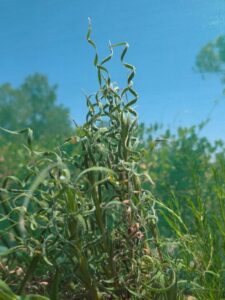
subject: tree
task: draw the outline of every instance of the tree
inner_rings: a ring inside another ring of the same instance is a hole
[[[9,83],[4,84],[0,86],[0,127],[1,127],[11,130],[20,130],[28,127],[32,129],[34,133],[34,143],[39,145],[39,148],[50,149],[62,143],[66,136],[71,136],[71,122],[69,116],[69,110],[56,102],[57,98],[56,93],[57,86],[49,84],[47,77],[40,74],[35,74],[27,77],[22,85],[17,88],[13,88]],[[1,168],[0,177],[7,174],[17,172],[22,161],[23,155],[21,148],[16,143],[20,137],[11,136],[0,131],[0,148],[1,152],[0,159]]]
[[[56,85],[50,86],[47,77],[38,74],[27,77],[22,85],[18,88],[14,88],[9,84],[3,84],[0,88],[0,105],[1,109],[0,114],[0,126],[12,130],[16,130],[29,127],[34,131],[35,140],[44,144],[48,147],[61,141],[62,141],[62,137],[67,136],[71,130],[71,126],[69,116],[69,110],[56,103],[57,96],[56,95]],[[51,135],[51,141],[49,138]]]
[[[208,43],[201,49],[197,56],[196,61],[196,66],[198,71],[203,74],[205,73],[218,74],[223,84],[225,84],[225,35],[224,35],[217,37],[215,40]]]
[[[153,125],[147,129],[141,125],[139,135],[143,141],[142,146],[144,150],[140,167],[148,172],[155,185],[146,187],[152,190],[155,195],[167,205],[177,205],[184,220],[189,222],[189,206],[190,200],[197,207],[200,199],[204,199],[206,206],[218,211],[218,203],[216,203],[215,178],[213,171],[221,168],[220,166],[224,165],[225,161],[225,151],[224,144],[220,139],[212,143],[205,137],[200,136],[201,132],[207,122],[203,122],[197,126],[185,127],[178,128],[177,132],[173,133],[169,130],[165,130],[162,134],[163,138],[156,138],[163,129],[158,125]],[[161,222],[161,227],[165,224]],[[167,231],[166,227],[162,230]]]

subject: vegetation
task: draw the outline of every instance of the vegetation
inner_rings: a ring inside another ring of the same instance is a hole
[[[1,258],[0,269],[0,300],[83,299],[184,299],[188,295],[201,299],[225,299],[225,153],[223,143],[217,140],[213,145],[205,138],[199,137],[199,132],[205,123],[189,128],[180,128],[176,135],[166,131],[159,137],[160,125],[155,125],[149,128],[137,124],[137,114],[133,108],[138,96],[132,85],[136,69],[125,61],[128,43],[110,44],[110,55],[100,62],[95,43],[91,38],[91,25],[86,38],[95,51],[94,64],[97,71],[99,89],[94,96],[86,96],[88,110],[85,124],[81,127],[77,126],[72,135],[67,117],[61,116],[65,126],[60,135],[70,136],[62,144],[48,145],[47,151],[40,150],[40,146],[33,145],[31,129],[10,132],[11,126],[5,126],[3,139],[7,139],[8,133],[27,136],[27,161],[18,172],[19,176],[4,176],[1,182],[0,195],[0,254]],[[122,49],[121,64],[128,71],[127,84],[124,88],[120,88],[112,82],[106,64],[113,58],[113,51],[118,48]],[[37,134],[36,139],[43,149],[42,139],[48,141],[51,137],[52,132],[47,132],[44,122],[42,134]],[[49,100],[42,105],[51,104],[52,112],[60,110],[67,113]],[[43,117],[48,109],[45,105],[40,113]],[[34,117],[35,121],[40,122],[39,117]]]
[[[69,118],[69,111],[56,103],[56,86],[51,86],[45,76],[38,74],[34,74],[34,75],[27,77],[22,85],[18,88],[14,88],[9,84],[4,84],[0,86],[0,119],[1,121],[0,126],[6,129],[16,129],[20,130],[28,127],[32,129],[34,133],[35,142],[38,146],[39,149],[52,149],[53,147],[62,143],[63,137],[71,132],[71,122]],[[5,176],[14,174],[17,175],[23,173],[23,163],[26,152],[21,147],[19,150],[15,142],[21,142],[19,135],[15,141],[15,135],[11,136],[2,133],[0,137],[0,145],[1,149],[0,158],[0,179]]]
[[[200,73],[205,74],[213,74],[219,76],[222,83],[223,85],[225,82],[225,78],[224,74],[225,70],[224,71],[225,63],[225,36],[223,34],[215,39],[216,40],[211,41],[204,46],[198,54],[196,60],[196,68]],[[224,94],[225,90],[223,90]]]

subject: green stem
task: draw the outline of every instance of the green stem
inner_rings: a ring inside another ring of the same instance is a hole
[[[156,225],[152,223],[151,222],[150,228],[151,226],[151,230],[154,240],[155,244],[159,257],[159,258],[162,264],[163,261],[163,258],[161,250],[158,242],[158,238],[156,230]]]
[[[5,215],[9,215],[10,214],[10,210],[7,205],[6,205],[2,196],[0,192],[0,199],[1,205],[5,214]],[[18,228],[17,225],[16,225],[10,220],[8,220],[9,222],[12,226],[14,232],[16,236],[21,237],[21,233]]]
[[[27,281],[30,279],[33,273],[36,268],[41,257],[42,256],[37,255],[33,257],[24,277],[18,289],[17,293],[20,295],[22,295],[24,291]]]
[[[60,270],[58,269],[56,269],[56,272],[55,272],[51,286],[50,295],[50,299],[53,300],[59,300],[59,290],[60,274]]]

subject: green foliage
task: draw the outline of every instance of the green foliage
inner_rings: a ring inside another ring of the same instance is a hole
[[[145,138],[143,146],[144,148],[144,155],[140,167],[149,171],[149,173],[156,185],[151,189],[158,199],[157,203],[159,207],[159,220],[160,231],[162,235],[168,238],[167,242],[163,241],[166,250],[172,256],[171,260],[176,259],[182,267],[178,277],[183,280],[184,288],[193,291],[198,299],[220,299],[224,293],[225,265],[225,246],[224,241],[225,229],[225,204],[224,189],[225,175],[224,171],[225,163],[225,149],[222,141],[215,141],[213,144],[204,137],[200,137],[201,130],[206,124],[204,122],[198,126],[193,126],[189,128],[179,128],[176,134],[172,134],[169,130],[162,134],[163,138],[157,140],[155,136],[159,135],[158,130],[162,131],[161,127],[157,125],[147,129],[143,126],[140,135]]]
[[[26,78],[23,84],[19,88],[14,88],[7,84],[0,86],[0,103],[1,109],[0,113],[1,127],[12,130],[30,127],[34,132],[35,140],[39,143],[43,144],[47,147],[51,147],[55,145],[56,138],[60,138],[59,143],[62,142],[62,137],[68,134],[70,128],[69,111],[56,103],[56,86],[50,86],[46,77],[40,74],[36,74]]]
[[[35,143],[37,143],[39,148],[51,149],[55,146],[59,145],[63,140],[65,136],[69,136],[71,133],[71,122],[69,118],[69,111],[56,103],[56,86],[51,86],[45,76],[39,74],[35,74],[26,78],[23,84],[19,88],[14,88],[9,84],[4,84],[0,86],[0,126],[9,130],[22,129],[29,127],[33,130],[34,134]],[[23,169],[26,167],[22,164],[25,151],[21,146],[19,150],[17,145],[21,140],[19,136],[16,141],[15,138],[1,132],[0,139],[0,148],[1,152],[0,157],[0,166],[1,164],[0,179],[9,174],[24,174]]]
[[[205,137],[200,137],[201,131],[207,123],[204,122],[198,126],[193,126],[189,128],[178,128],[177,132],[173,135],[168,129],[162,134],[163,138],[157,140],[154,136],[159,135],[157,127],[153,126],[147,129],[144,129],[145,140],[143,146],[145,150],[145,154],[143,162],[143,167],[149,170],[152,177],[156,184],[156,192],[165,202],[171,192],[181,201],[188,195],[194,197],[211,198],[211,192],[210,194],[211,186],[210,181],[212,178],[212,168],[216,163],[219,156],[223,158],[225,154],[223,142],[218,140],[212,143]]]
[[[1,233],[6,250],[1,254],[5,259],[4,264],[8,265],[11,259],[11,266],[20,265],[24,274],[17,285],[17,291],[19,295],[32,288],[35,277],[44,278],[50,288],[44,291],[53,299],[61,298],[100,299],[114,298],[119,299],[135,298],[140,299],[150,298],[156,294],[163,298],[175,288],[176,274],[169,261],[163,258],[158,240],[157,223],[154,206],[155,200],[149,191],[141,188],[141,179],[144,174],[137,173],[137,165],[141,154],[137,149],[138,141],[134,134],[137,126],[137,115],[132,106],[138,99],[131,83],[135,73],[135,67],[123,61],[128,48],[128,43],[110,44],[110,55],[100,62],[95,45],[91,38],[91,26],[86,38],[96,51],[94,62],[99,80],[99,91],[92,97],[86,96],[88,110],[86,122],[82,127],[77,129],[77,135],[72,137],[56,152],[37,152],[28,145],[30,158],[29,171],[21,181],[12,176],[4,179],[1,191],[2,214],[1,223]],[[112,58],[113,49],[122,46],[121,63],[128,71],[127,86],[121,89],[112,83],[105,63]],[[74,152],[72,156],[66,153],[67,144],[74,144]],[[13,280],[7,271],[3,276],[7,282]],[[148,270],[148,264],[154,264],[154,268]]]
[[[224,83],[225,81],[224,70],[225,72],[225,36],[221,35],[213,41],[208,43],[202,48],[197,56],[196,60],[196,64],[197,70],[203,74],[206,73],[216,74],[220,76],[222,83]]]
[[[95,43],[91,38],[91,24],[86,38],[95,51],[94,62],[98,77],[99,89],[95,95],[85,97],[88,109],[85,125],[76,128],[76,133],[53,150],[42,151],[32,143],[32,130],[11,131],[12,136],[27,135],[27,163],[20,177],[6,176],[2,181],[0,191],[0,248],[1,266],[0,299],[46,299],[34,294],[41,294],[53,300],[62,299],[141,299],[168,300],[185,299],[183,295],[192,295],[199,299],[223,299],[225,292],[224,282],[225,276],[225,246],[224,242],[225,214],[225,154],[222,142],[218,141],[213,145],[205,138],[199,138],[199,132],[204,124],[198,127],[180,128],[176,135],[167,130],[162,138],[154,138],[161,126],[155,125],[147,129],[143,125],[137,126],[137,114],[133,108],[138,96],[133,87],[132,80],[135,74],[135,67],[125,62],[128,43],[109,44],[110,55],[100,61]],[[120,88],[112,82],[106,64],[113,56],[114,48],[122,48],[121,63],[127,72],[127,86]],[[48,95],[50,103],[54,103],[52,93],[47,93],[45,83],[43,89],[38,88],[41,80],[33,91],[34,99],[38,99]],[[36,134],[38,142],[42,144],[42,127],[43,135],[47,135],[44,124]],[[32,124],[38,124],[40,116],[32,117]],[[42,109],[48,110],[47,104],[43,103]],[[138,138],[143,140],[142,146]]]
[[[8,285],[4,283],[4,282],[0,280],[0,300],[48,300],[50,299],[39,295],[35,295],[19,296],[15,295],[8,286]]]

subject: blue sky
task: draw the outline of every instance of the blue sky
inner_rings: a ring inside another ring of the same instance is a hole
[[[85,39],[87,28],[87,18],[91,16],[93,28],[93,37],[97,44],[101,55],[105,56],[108,52],[108,41],[114,42],[127,41],[130,45],[127,61],[135,65],[137,69],[137,73],[134,83],[140,97],[137,108],[140,120],[148,124],[155,122],[163,123],[171,128],[183,125],[197,124],[206,118],[212,109],[215,100],[220,100],[219,105],[214,109],[211,121],[204,132],[210,139],[221,138],[225,139],[225,128],[224,124],[225,100],[222,96],[222,87],[218,78],[213,76],[207,76],[204,81],[200,75],[193,70],[196,55],[203,45],[220,35],[225,33],[225,0],[117,0],[111,1],[97,0],[0,0],[0,83],[10,82],[14,86],[19,86],[27,75],[37,72],[47,75],[52,84],[58,83],[58,101],[71,109],[71,119],[75,119],[79,124],[84,121],[86,112],[85,101],[82,90],[91,93],[97,90],[96,72],[92,64],[94,52]],[[119,56],[115,54],[115,62],[111,66],[113,80],[122,83],[126,75],[117,61]]]

